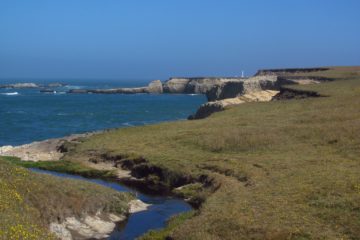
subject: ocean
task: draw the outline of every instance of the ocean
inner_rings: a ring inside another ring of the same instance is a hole
[[[186,119],[190,114],[194,113],[199,106],[207,100],[204,95],[169,94],[136,94],[132,95],[118,94],[66,94],[69,89],[85,89],[146,86],[150,81],[109,81],[101,80],[45,81],[29,81],[25,82],[43,83],[62,82],[69,84],[64,87],[56,88],[56,94],[40,93],[39,89],[0,89],[0,146],[9,145],[14,146],[52,138],[62,137],[70,134],[115,128],[152,124],[167,121]],[[0,84],[16,83],[21,81],[6,81],[0,80]]]

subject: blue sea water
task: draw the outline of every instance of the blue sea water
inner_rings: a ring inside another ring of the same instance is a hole
[[[137,94],[133,95],[117,94],[65,94],[70,89],[82,89],[125,87],[134,87],[147,85],[149,81],[105,81],[99,80],[83,81],[77,80],[75,81],[67,81],[68,86],[54,89],[58,92],[53,94],[40,93],[39,89],[0,89],[0,146],[7,145],[19,145],[45,139],[65,136],[71,134],[113,128],[141,125],[173,120],[186,119],[190,114],[194,113],[199,106],[206,101],[205,96],[201,95],[171,94]],[[0,80],[0,84],[14,83],[19,81],[8,81]],[[43,81],[28,81],[26,82],[47,83]]]

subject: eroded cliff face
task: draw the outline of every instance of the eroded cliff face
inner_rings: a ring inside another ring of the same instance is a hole
[[[241,78],[222,78],[200,77],[198,78],[171,78],[167,81],[163,83],[163,88],[165,93],[176,93],[197,94],[204,94],[215,86],[231,81],[239,81],[243,79]]]
[[[194,115],[189,116],[188,120],[198,119],[202,119],[207,117],[216,112],[223,111],[227,107],[244,103],[249,102],[259,102],[270,101],[277,93],[278,95],[278,91],[272,90],[263,90],[259,91],[249,92],[240,96],[214,101],[208,102],[200,106],[200,107]]]
[[[214,85],[210,90],[206,92],[206,94],[208,101],[213,101],[225,99],[230,98],[234,98],[249,93],[266,90],[279,90],[281,85],[282,85],[288,82],[284,79],[281,79],[274,75],[268,75],[264,76],[258,76],[245,79],[228,81],[227,82],[223,82],[217,85]]]
[[[190,80],[186,78],[174,78],[167,81],[163,84],[163,92],[166,93],[184,93],[187,85],[188,84]]]
[[[159,80],[155,80],[151,82],[149,83],[151,84],[149,84],[147,89],[148,93],[156,93],[158,94],[163,93],[163,85],[161,81]]]

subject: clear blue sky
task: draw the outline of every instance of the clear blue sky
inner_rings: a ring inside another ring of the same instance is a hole
[[[325,66],[329,65],[360,65],[360,0],[300,0],[296,1],[282,0],[117,0],[0,0],[0,78],[88,78],[127,79],[156,78],[165,79],[170,76],[239,75],[243,69],[250,75],[260,68]]]

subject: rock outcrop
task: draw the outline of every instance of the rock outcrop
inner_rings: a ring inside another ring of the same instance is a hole
[[[186,78],[174,78],[167,81],[163,84],[163,87],[164,93],[185,93],[186,87],[188,84],[190,80]]]
[[[117,223],[125,220],[127,216],[120,216],[113,214],[103,214],[99,212],[94,216],[90,216],[88,215],[81,218],[71,217],[66,218],[63,222],[59,223],[55,222],[51,223],[49,227],[51,232],[55,235],[61,240],[84,239],[104,239],[108,237],[111,232],[115,229]]]
[[[67,93],[74,93],[83,94],[87,93],[104,94],[131,94],[142,93],[159,94],[163,93],[180,94],[204,94],[215,86],[231,81],[237,81],[244,80],[241,78],[204,78],[201,77],[197,78],[171,78],[163,83],[159,80],[155,80],[149,83],[149,85],[145,87],[129,88],[102,89],[72,89]]]
[[[62,147],[65,142],[69,142],[76,143],[80,138],[90,136],[98,132],[89,132],[91,133],[79,134],[75,134],[61,138],[48,139],[43,141],[38,141],[18,146],[4,146],[0,147],[0,156],[8,156],[17,157],[25,161],[58,161],[64,154]]]
[[[26,88],[37,88],[41,87],[37,84],[33,83],[16,83],[14,84],[8,84],[0,85],[0,88],[11,88],[15,89]]]
[[[194,115],[189,116],[188,120],[201,119],[205,118],[216,112],[222,111],[227,107],[234,105],[236,105],[248,102],[259,102],[270,101],[275,95],[279,93],[278,91],[270,90],[264,90],[262,91],[258,91],[247,93],[243,95],[233,98],[229,98],[221,100],[210,102],[208,102],[200,106],[200,107]]]
[[[265,90],[279,90],[280,86],[284,84],[288,83],[286,79],[281,79],[276,76],[270,75],[268,76],[260,76],[244,79],[224,82],[218,85],[213,86],[210,90],[206,92],[206,94],[208,101],[213,101],[225,99],[230,98],[234,98],[249,93]]]
[[[238,78],[226,77],[222,78],[210,77],[198,77],[194,78],[170,78],[168,81],[164,82],[163,87],[165,93],[175,93],[198,94],[204,94],[216,85],[220,85],[227,82],[232,81],[238,81],[242,80],[242,78]]]
[[[27,83],[14,83],[12,84],[0,84],[0,88],[4,88],[19,89],[36,88],[54,88],[66,86],[68,84],[60,83],[53,83],[45,84]]]
[[[150,82],[147,88],[148,93],[155,93],[159,94],[163,93],[163,85],[161,81],[159,80],[155,80],[151,82]]]
[[[52,88],[61,87],[63,87],[67,85],[67,84],[55,82],[56,83],[50,83],[45,86]]]
[[[99,94],[133,94],[144,93],[148,93],[147,88],[148,87],[138,87],[136,88],[124,88],[106,89],[72,89],[68,91],[68,93],[75,94],[84,94],[88,93]]]
[[[85,239],[104,239],[108,238],[111,233],[115,228],[117,223],[121,222],[126,220],[127,216],[125,215],[118,215],[111,213],[102,213],[99,210],[94,216],[86,215],[80,218],[78,217],[67,217],[64,221],[60,222],[54,222],[50,223],[49,230],[57,237],[62,240]],[[145,203],[138,199],[129,202],[129,214],[135,213],[147,210],[150,205]]]

